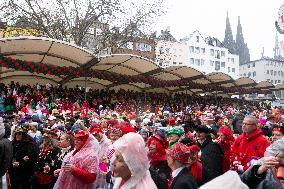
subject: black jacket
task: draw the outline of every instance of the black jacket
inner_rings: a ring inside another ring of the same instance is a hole
[[[183,168],[177,176],[173,178],[170,188],[171,189],[197,189],[198,187],[197,183],[196,182],[191,174],[188,170],[186,166],[185,168]]]
[[[1,138],[4,136],[0,136],[0,177],[4,175],[11,164],[13,153],[13,149],[12,144],[8,139],[4,138]]]
[[[211,180],[215,178],[223,173],[222,167],[223,159],[223,151],[221,147],[210,139],[206,139],[201,145],[199,143],[201,150],[201,160],[202,164],[207,171],[209,175],[208,174],[208,179]]]

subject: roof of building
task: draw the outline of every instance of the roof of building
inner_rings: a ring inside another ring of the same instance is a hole
[[[177,41],[170,32],[169,30],[161,30],[161,33],[158,37],[158,39],[167,41],[176,42],[177,42]]]

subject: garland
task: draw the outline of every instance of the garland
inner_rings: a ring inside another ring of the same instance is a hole
[[[68,66],[70,67],[64,66],[62,67],[58,66],[39,63],[25,61],[17,59],[14,59],[10,57],[6,57],[2,54],[0,54],[0,67],[11,68],[18,71],[27,71],[33,73],[48,75],[60,77],[66,77],[70,76],[75,77],[91,77],[96,78],[102,80],[107,80],[116,83],[122,82],[125,83],[144,83],[149,85],[154,88],[175,87],[185,86],[191,89],[201,89],[208,92],[218,91],[222,91],[228,93],[239,93],[243,94],[258,93],[263,93],[258,89],[246,89],[239,87],[233,87],[227,88],[219,85],[213,84],[197,84],[192,81],[184,80],[174,80],[176,81],[168,80],[160,80],[153,77],[148,77],[141,75],[135,76],[131,76],[113,72],[102,70],[93,69],[89,68],[89,69],[78,67]]]

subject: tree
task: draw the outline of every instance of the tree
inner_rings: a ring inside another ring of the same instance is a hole
[[[132,0],[51,0],[47,1],[43,0],[8,0],[2,3],[1,9],[9,24],[18,27],[27,27],[36,29],[42,32],[48,37],[69,42],[72,42],[80,46],[84,45],[89,38],[93,37],[94,46],[93,50],[97,52],[107,47],[111,47],[117,44],[118,41],[123,42],[129,41],[135,37],[135,32],[140,31],[147,36],[151,34],[152,29],[159,16],[161,16],[164,12],[164,0],[146,0],[142,1]]]

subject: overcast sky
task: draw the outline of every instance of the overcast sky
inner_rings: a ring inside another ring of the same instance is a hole
[[[273,57],[273,47],[274,49],[276,31],[274,23],[277,19],[278,11],[280,7],[284,2],[283,0],[204,0],[168,0],[168,11],[166,15],[161,18],[161,20],[157,26],[157,30],[166,29],[169,25],[171,32],[175,38],[179,39],[191,34],[194,30],[199,30],[202,36],[206,37],[209,36],[216,37],[220,40],[223,41],[225,33],[226,19],[227,10],[228,11],[233,35],[235,41],[238,18],[239,15],[240,17],[244,38],[250,50],[251,60],[260,59],[263,46],[265,50],[265,56]],[[284,35],[278,34],[279,38],[279,42],[284,40]]]

